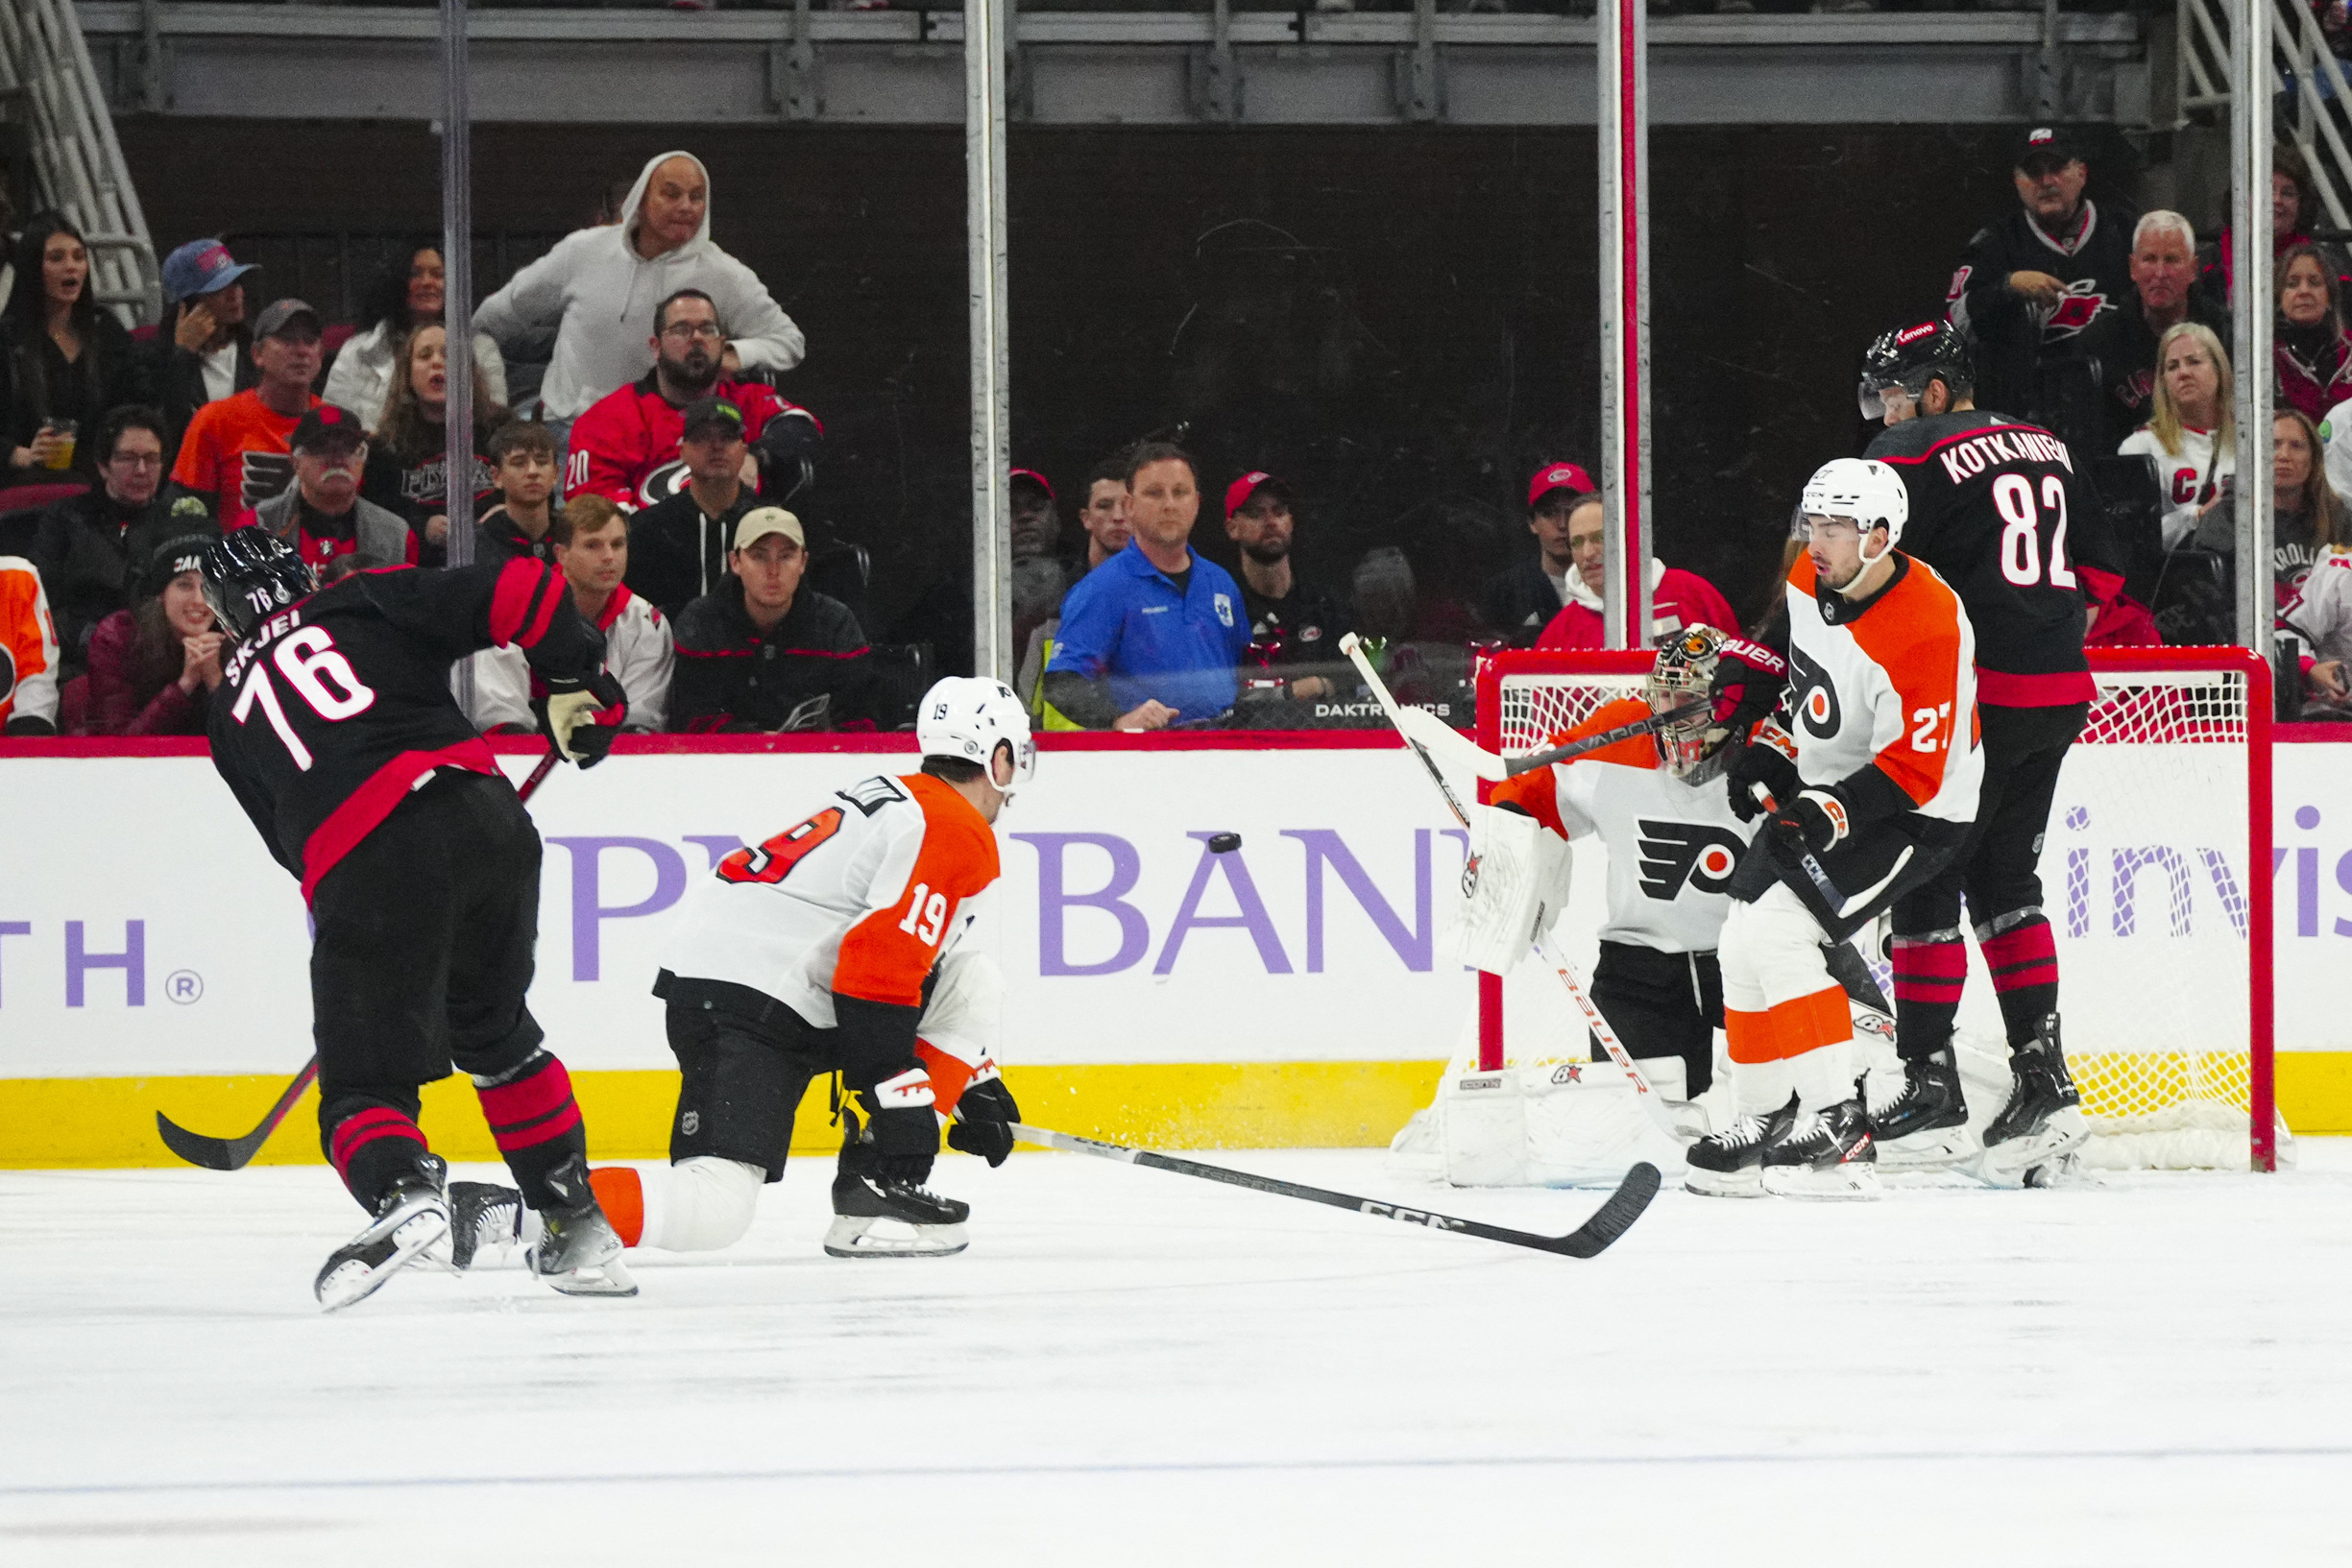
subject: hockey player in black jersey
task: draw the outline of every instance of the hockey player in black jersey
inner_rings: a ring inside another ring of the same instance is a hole
[[[1986,1176],[2017,1181],[2058,1161],[2086,1136],[2059,1042],[2056,949],[2043,907],[2038,863],[2058,773],[2096,691],[2084,652],[2087,603],[2112,603],[2122,584],[2112,546],[2066,445],[2043,429],[1974,408],[1965,340],[1947,323],[1928,322],[1887,332],[1869,350],[1859,395],[1863,413],[1888,425],[1867,450],[1903,477],[1911,510],[1903,548],[1934,567],[1956,590],[1975,630],[1978,710],[1986,767],[1974,829],[1959,856],[1941,875],[1893,906],[1894,972],[1899,1047],[1907,1067],[1902,1098],[1871,1111],[1888,1165],[1958,1161],[1976,1156],[1951,1040],[1967,970],[1960,927],[1962,897],[2002,1010],[2014,1078],[2006,1103],[1982,1134]]]
[[[311,967],[323,1149],[371,1221],[321,1269],[314,1291],[328,1311],[358,1301],[444,1240],[449,1228],[444,1165],[417,1126],[420,1086],[459,1069],[472,1074],[487,1122],[521,1190],[546,1223],[535,1268],[567,1294],[634,1294],[587,1179],[585,1132],[567,1074],[524,1003],[533,969],[541,846],[533,824],[449,689],[453,662],[487,647],[517,644],[549,688],[541,718],[554,747],[583,767],[601,758],[615,732],[591,718],[626,701],[601,665],[603,639],[577,612],[561,576],[532,559],[440,571],[396,568],[356,573],[322,590],[302,559],[260,528],[216,540],[203,557],[206,598],[235,640],[208,715],[214,763],[279,862],[300,880],[315,925]]]

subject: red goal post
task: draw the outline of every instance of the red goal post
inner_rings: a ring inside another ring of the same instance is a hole
[[[2278,1128],[2273,1083],[2271,677],[2266,663],[2243,648],[2144,648],[2091,651],[2098,694],[2061,778],[2043,857],[2044,895],[2060,957],[2068,1053],[2095,1135],[2093,1163],[2117,1168],[2235,1164],[2234,1148],[2248,1147],[2254,1170],[2275,1169]],[[1529,751],[1608,701],[1637,694],[1652,657],[1644,651],[1507,651],[1482,658],[1477,682],[1477,740],[1505,756]],[[1504,980],[1479,977],[1478,1057],[1481,1071],[1496,1071],[1515,1055],[1505,1032]],[[1989,982],[1973,945],[1961,1030],[2000,1036]]]

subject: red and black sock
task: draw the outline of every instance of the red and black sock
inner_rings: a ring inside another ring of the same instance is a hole
[[[2002,1015],[2008,1041],[2014,1048],[2035,1038],[2045,1019],[2057,1010],[2058,968],[2051,926],[2038,909],[2024,914],[1990,936],[1980,928],[1977,940],[1990,972]]]
[[[492,1081],[475,1080],[476,1092],[493,1136],[527,1204],[535,1210],[562,1205],[547,1185],[546,1176],[575,1154],[586,1155],[584,1123],[564,1064],[550,1053],[541,1049],[511,1073]]]
[[[322,1110],[322,1142],[325,1152],[355,1199],[373,1214],[396,1178],[415,1171],[428,1146],[414,1119],[416,1107],[413,1101],[404,1108],[363,1097],[341,1097]]]
[[[1955,929],[1894,938],[1892,955],[1892,971],[1899,1051],[1905,1060],[1923,1060],[1949,1047],[1966,976],[1966,950],[1959,931]]]

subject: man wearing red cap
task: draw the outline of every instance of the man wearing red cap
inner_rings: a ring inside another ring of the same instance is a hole
[[[1344,601],[1321,585],[1299,582],[1290,558],[1295,527],[1291,490],[1285,482],[1264,471],[1251,471],[1231,483],[1224,497],[1225,532],[1239,548],[1244,605],[1252,644],[1246,657],[1282,674],[1280,696],[1302,701],[1330,696],[1334,685],[1328,674],[1308,673],[1297,666],[1336,664],[1338,640],[1350,627]],[[1264,689],[1258,678],[1246,675],[1254,689]]]
[[[1539,470],[1529,485],[1530,528],[1540,544],[1540,565],[1514,568],[1489,586],[1487,600],[1488,622],[1523,646],[1532,634],[1536,647],[1565,649],[1605,647],[1603,604],[1606,526],[1604,505],[1587,471],[1577,465],[1561,462]],[[1652,627],[1644,642],[1653,645],[1692,624],[1709,624],[1735,635],[1742,629],[1722,594],[1703,577],[1652,561],[1650,590]],[[1535,590],[1534,573],[1540,569],[1550,600]]]

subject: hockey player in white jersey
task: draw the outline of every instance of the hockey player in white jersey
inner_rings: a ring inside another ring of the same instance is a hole
[[[964,1249],[968,1205],[926,1191],[944,1116],[950,1146],[1003,1164],[1020,1112],[998,1071],[994,1052],[1002,980],[990,959],[961,944],[1000,869],[992,822],[1035,766],[1026,712],[1009,688],[992,679],[950,678],[934,684],[918,708],[919,773],[872,776],[805,803],[788,828],[729,856],[681,903],[655,990],[667,1001],[667,1033],[682,1075],[667,1170],[594,1169],[590,1181],[624,1243],[685,1252],[727,1247],[748,1230],[762,1185],[781,1179],[799,1104],[812,1080],[838,1072],[845,1135],[824,1250],[838,1257],[947,1255]],[[522,1240],[505,1188],[452,1192],[461,1264],[479,1247]]]
[[[1939,869],[1959,849],[1975,812],[1982,763],[1976,740],[1973,630],[1954,591],[1931,569],[1897,549],[1909,508],[1903,480],[1881,462],[1840,458],[1809,479],[1802,498],[1810,543],[1788,577],[1790,686],[1779,720],[1765,723],[1729,770],[1730,806],[1746,817],[1763,812],[1765,824],[1733,877],[1720,949],[1736,1122],[1688,1149],[1686,1186],[1705,1194],[1869,1197],[1879,1193],[1868,1118],[1855,1087],[1860,1066],[1845,997],[1822,961],[1822,941],[1845,939]]]

